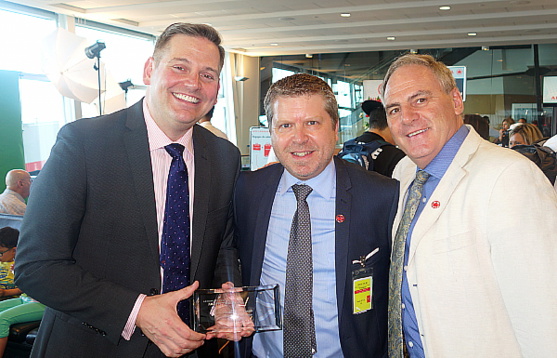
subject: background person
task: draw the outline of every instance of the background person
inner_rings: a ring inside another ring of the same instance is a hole
[[[387,72],[381,89],[390,128],[396,143],[407,155],[394,170],[393,177],[400,180],[401,192],[395,228],[390,280],[389,337],[389,357],[402,357],[404,345],[412,357],[551,357],[557,349],[557,306],[555,302],[557,286],[550,284],[557,280],[554,264],[557,259],[557,219],[557,194],[544,175],[533,163],[518,153],[498,147],[482,139],[471,126],[463,125],[462,115],[464,107],[461,94],[450,71],[445,65],[426,55],[405,55],[394,61]],[[521,212],[521,220],[508,220],[508,212]],[[508,188],[520,182],[520,189],[509,195]]]
[[[475,114],[464,114],[464,123],[471,125],[482,138],[488,140],[490,139],[489,132],[490,127],[489,126],[489,122],[483,117],[479,115]]]
[[[499,144],[503,147],[508,147],[509,145],[509,130],[511,125],[515,123],[513,119],[509,117],[502,120],[500,131],[499,129],[499,136],[494,142],[495,144]]]
[[[532,124],[528,123],[520,124],[513,127],[509,132],[509,147],[512,148],[518,145],[531,145],[543,138],[542,134],[538,127]]]
[[[6,264],[10,267],[12,283],[11,284],[13,288],[3,288],[0,292],[2,297],[18,295],[22,295],[18,297],[0,301],[0,357],[3,357],[8,341],[10,326],[14,324],[41,320],[45,307],[40,303],[34,300],[15,287],[13,281],[13,268],[19,234],[19,230],[9,227],[5,227],[0,230],[0,260],[2,264]]]
[[[26,205],[25,201],[29,196],[31,184],[31,178],[29,173],[20,169],[15,169],[8,172],[5,179],[6,184],[6,188],[2,194],[0,194],[0,213],[15,215],[24,215],[26,209]]]
[[[354,140],[365,143],[378,142],[379,148],[371,155],[373,162],[368,169],[389,177],[391,176],[395,166],[406,154],[396,147],[388,126],[384,108],[381,102],[373,100],[366,100],[361,104],[362,109],[369,118],[369,129]]]
[[[398,187],[397,182],[334,156],[339,126],[338,106],[331,88],[320,78],[306,74],[296,74],[277,81],[271,86],[265,98],[265,109],[270,128],[272,145],[280,164],[275,164],[253,172],[241,172],[235,192],[235,235],[239,246],[244,285],[262,285],[279,283],[284,330],[257,333],[245,343],[243,357],[277,358],[282,357],[311,357],[313,348],[315,358],[332,357],[383,357],[386,351],[387,282],[390,246],[390,229],[395,210]],[[363,297],[364,304],[354,307],[353,273],[362,267],[360,259],[373,274],[362,274],[363,290],[371,295]],[[295,190],[308,188],[307,204],[308,222],[302,223],[292,218],[300,215]],[[301,325],[293,327],[291,317],[297,317]],[[296,234],[295,227],[309,228],[309,230]],[[307,306],[306,312],[296,310]]]
[[[77,120],[63,127],[50,156],[35,183],[23,225],[16,266],[16,283],[26,293],[48,306],[32,351],[32,357],[177,357],[196,350],[194,356],[216,357],[216,340],[205,342],[205,335],[193,331],[177,314],[177,303],[189,297],[197,287],[210,288],[230,280],[238,269],[236,253],[232,248],[232,191],[241,166],[238,149],[227,141],[220,140],[196,123],[216,102],[224,56],[218,32],[208,25],[177,23],[169,26],[157,40],[153,54],[144,66],[144,82],[148,86],[145,98],[130,108],[97,118]],[[176,290],[169,288],[171,278],[176,278]],[[187,306],[183,318],[188,319]]]
[[[203,117],[202,117],[198,123],[198,124],[202,126],[214,134],[218,137],[229,140],[226,134],[216,127],[211,123],[211,119],[212,119],[215,107],[213,106],[209,112]]]

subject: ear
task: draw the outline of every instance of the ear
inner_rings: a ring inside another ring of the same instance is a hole
[[[464,112],[464,106],[463,102],[462,95],[458,88],[454,88],[451,92],[450,94],[452,98],[455,111],[455,115],[459,116]]]
[[[150,80],[154,66],[155,66],[153,57],[149,57],[144,66],[143,79],[143,81],[145,85],[149,85],[151,84],[151,80]]]

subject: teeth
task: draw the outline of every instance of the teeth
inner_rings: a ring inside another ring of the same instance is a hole
[[[173,93],[174,96],[179,99],[192,103],[198,103],[199,101],[200,100],[196,98],[191,96],[175,93]]]
[[[428,130],[426,129],[428,128],[424,129],[411,133],[406,136],[411,137],[412,137],[416,135],[420,134]]]
[[[294,152],[292,153],[293,155],[301,157],[307,155],[311,153],[312,152],[307,151],[309,152]]]

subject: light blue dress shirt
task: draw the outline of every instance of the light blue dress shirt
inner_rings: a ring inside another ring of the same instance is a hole
[[[469,131],[466,126],[462,126],[444,146],[438,154],[424,169],[430,176],[424,185],[422,195],[422,199],[411,224],[409,230],[406,240],[404,266],[407,266],[409,250],[413,229],[420,215],[432,194],[449,167],[461,146]],[[409,353],[412,358],[420,358],[425,356],[416,316],[409,289],[405,271],[404,270],[402,284],[402,318],[403,332]]]
[[[317,353],[313,356],[317,358],[334,357],[343,357],[340,342],[338,323],[338,312],[336,292],[335,257],[335,220],[336,176],[334,163],[332,160],[327,167],[317,176],[306,181],[301,181],[290,174],[285,170],[280,180],[275,197],[270,217],[268,229],[260,285],[279,283],[281,311],[283,312],[286,274],[286,264],[292,219],[297,207],[296,199],[291,186],[295,184],[306,184],[314,188],[307,199],[309,206],[311,221],[313,268],[313,304],[316,333]],[[253,340],[253,354],[259,358],[275,358],[283,357],[283,331],[257,332]]]

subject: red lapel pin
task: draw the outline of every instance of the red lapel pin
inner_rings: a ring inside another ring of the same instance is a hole
[[[438,201],[434,201],[433,203],[432,201],[431,207],[434,209],[436,209],[440,207],[440,202]]]
[[[337,215],[336,218],[336,222],[338,223],[342,223],[346,220],[345,219],[344,215]]]

